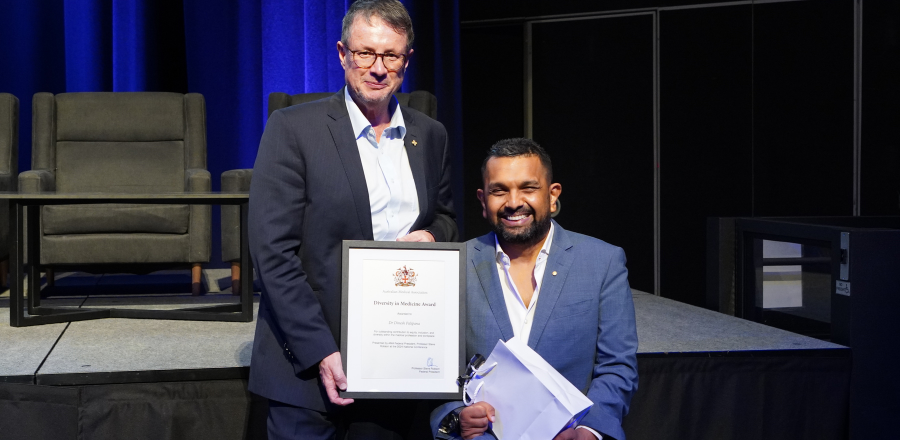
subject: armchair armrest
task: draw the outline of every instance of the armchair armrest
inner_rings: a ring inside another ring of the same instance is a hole
[[[190,225],[188,231],[190,238],[190,243],[189,258],[191,263],[204,263],[209,262],[211,250],[211,205],[191,205]],[[185,192],[207,192],[211,190],[211,175],[207,169],[187,169],[185,172]]]
[[[240,210],[238,206],[222,206],[221,211],[221,239],[222,261],[229,262],[237,262],[240,258]],[[236,169],[224,172],[221,176],[221,188],[222,192],[249,192],[253,169]]]
[[[15,191],[17,187],[17,177],[7,172],[0,172],[0,191],[6,191],[8,192]]]
[[[0,258],[7,258],[9,254],[10,243],[9,238],[9,234],[10,230],[9,225],[9,215],[0,215]],[[15,191],[17,182],[17,176],[7,172],[0,172],[0,191]],[[0,212],[5,213],[9,212],[9,200],[2,200],[0,203]]]
[[[225,171],[221,176],[221,190],[224,192],[245,192],[249,191],[252,177],[252,169],[235,169],[233,170]]]
[[[211,175],[209,171],[204,169],[187,169],[185,172],[185,192],[206,192],[211,190]]]
[[[34,194],[45,192],[51,192],[56,190],[55,185],[55,173],[49,170],[37,169],[39,170],[31,170],[20,173],[18,177],[19,188],[20,192]]]

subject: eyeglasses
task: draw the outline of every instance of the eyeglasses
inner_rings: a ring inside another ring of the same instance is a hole
[[[355,51],[348,48],[346,49],[351,52],[353,61],[358,67],[366,69],[371,68],[376,62],[378,57],[381,57],[384,65],[387,70],[391,72],[396,72],[402,69],[405,63],[407,56],[402,54],[386,53],[377,53],[370,51],[363,50]]]

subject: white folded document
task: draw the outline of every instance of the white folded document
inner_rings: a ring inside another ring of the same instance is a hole
[[[560,431],[577,425],[578,421],[588,412],[593,403],[530,347],[514,338],[505,342],[499,341],[486,361],[465,387],[464,399],[467,405],[483,401],[488,403],[496,409],[492,431],[499,440],[552,440]]]

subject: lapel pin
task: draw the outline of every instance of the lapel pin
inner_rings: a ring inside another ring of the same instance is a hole
[[[411,142],[413,146],[417,146],[417,142],[418,141],[414,140]]]
[[[557,274],[557,271],[553,271],[552,274],[554,276],[558,275]]]

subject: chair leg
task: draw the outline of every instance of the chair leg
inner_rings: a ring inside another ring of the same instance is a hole
[[[9,261],[9,259],[4,259],[6,260],[0,261],[0,289],[5,289],[8,285]]]
[[[203,295],[202,276],[202,269],[200,263],[194,263],[191,268],[192,286],[192,296],[198,296]]]
[[[241,295],[240,270],[240,263],[236,262],[232,262],[231,267],[231,273],[232,295]]]
[[[55,284],[55,277],[54,270],[49,267],[42,267],[35,273],[40,277],[40,269],[44,269],[43,270],[46,281],[46,288],[40,289],[39,294],[40,299],[46,299],[51,291]],[[40,287],[40,281],[36,284]]]

